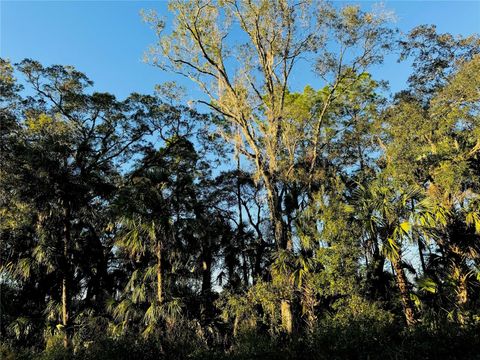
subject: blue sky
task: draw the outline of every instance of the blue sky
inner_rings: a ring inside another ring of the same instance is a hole
[[[141,9],[156,9],[160,15],[168,17],[166,1],[10,1],[0,0],[1,23],[0,56],[16,62],[26,57],[38,60],[44,64],[72,64],[95,81],[95,90],[111,92],[123,98],[133,91],[151,93],[155,84],[176,79],[172,75],[166,74],[142,61],[144,51],[156,40],[154,34],[147,24],[143,23],[139,14]],[[436,24],[439,31],[465,35],[480,32],[480,1],[384,1],[386,8],[394,11],[397,17],[397,26],[405,32],[419,24]],[[384,66],[376,70],[375,76],[390,81],[393,90],[399,90],[404,86],[409,70],[407,64],[400,65],[396,63],[395,57],[389,57]],[[375,2],[356,2],[352,1],[348,3],[359,3],[367,9]]]

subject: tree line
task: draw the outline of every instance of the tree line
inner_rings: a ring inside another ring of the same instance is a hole
[[[325,3],[227,0],[221,1],[172,1],[169,6],[175,20],[170,27],[152,11],[143,14],[159,39],[149,50],[148,61],[162,70],[188,77],[203,95],[190,104],[175,83],[160,84],[153,95],[133,93],[124,100],[92,90],[93,82],[72,66],[44,65],[28,58],[15,65],[3,58],[0,62],[0,161],[1,315],[2,353],[48,354],[54,358],[123,358],[214,356],[267,357],[369,358],[410,355],[397,334],[421,344],[420,331],[438,340],[462,334],[459,348],[466,353],[480,343],[475,336],[480,320],[480,38],[476,35],[462,37],[438,33],[433,25],[421,25],[402,35],[392,27],[388,12],[364,12],[357,6],[335,7]],[[412,74],[405,89],[389,97],[384,79],[375,79],[371,68],[380,67],[387,53],[411,63]],[[307,85],[307,67],[321,86]],[[303,91],[293,91],[292,80],[301,77]],[[383,340],[388,349],[377,352]]]

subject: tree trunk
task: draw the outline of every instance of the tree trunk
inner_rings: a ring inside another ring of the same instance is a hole
[[[426,267],[425,260],[423,252],[424,246],[420,239],[417,239],[417,243],[418,247],[419,255],[420,260],[423,273],[425,276],[426,271]]]
[[[281,200],[279,197],[277,189],[270,184],[265,184],[267,188],[268,200],[270,213],[270,217],[272,222],[275,240],[277,245],[277,248],[282,250],[293,251],[291,239],[287,239],[284,222],[282,218],[281,205]],[[281,312],[282,328],[289,334],[291,334],[293,330],[293,315],[291,307],[290,300],[282,299],[281,302]]]
[[[461,325],[465,325],[465,310],[468,300],[468,286],[467,281],[468,277],[459,270],[458,273],[458,283],[456,293],[457,291],[457,300],[458,308],[457,317],[458,321]]]
[[[258,212],[257,218],[257,222],[254,221],[249,209],[244,202],[243,204],[249,220],[250,225],[254,228],[257,235],[257,241],[255,253],[251,270],[252,274],[252,280],[254,285],[257,281],[262,273],[262,262],[266,245],[265,241],[263,239],[263,235],[261,230],[259,226],[260,222],[259,214]]]
[[[266,180],[265,185],[267,192],[268,203],[270,215],[270,219],[272,224],[275,241],[278,249],[287,249],[288,245],[288,242],[286,238],[284,222],[282,218],[281,199],[279,198],[278,191],[275,186]]]
[[[162,264],[162,245],[161,241],[158,241],[157,244],[156,249],[157,267],[156,271],[157,283],[157,300],[159,304],[163,304],[163,286],[162,269],[163,271]]]
[[[204,323],[209,323],[212,318],[213,314],[211,294],[212,281],[212,277],[211,268],[213,259],[210,244],[210,238],[208,238],[204,244],[203,248],[202,261],[202,289],[201,289],[203,301],[203,319]],[[211,237],[211,234],[206,235]]]
[[[63,276],[62,281],[62,322],[64,334],[63,341],[64,347],[67,348],[69,347],[69,340],[68,329],[69,323],[68,325],[69,315],[68,293],[67,281],[66,276]]]
[[[237,188],[237,195],[238,217],[239,221],[238,226],[238,232],[237,234],[240,241],[242,262],[242,268],[244,287],[247,288],[249,283],[248,274],[248,266],[245,253],[245,237],[243,220],[242,205],[241,191],[240,174],[241,168],[240,157],[237,149],[237,155],[236,153],[237,161],[237,180],[236,184]]]
[[[455,281],[456,289],[456,297],[458,308],[461,310],[463,310],[468,301],[468,277],[467,273],[463,269],[462,264],[463,260],[461,255],[462,251],[459,246],[454,243],[452,244],[448,244],[446,249],[447,251],[446,258],[450,259],[450,264],[451,278]],[[453,240],[457,238],[457,236],[452,236]]]
[[[282,328],[289,334],[291,334],[293,330],[293,319],[290,301],[286,300],[282,300],[281,303],[281,310]]]
[[[411,301],[410,297],[407,280],[403,267],[401,265],[401,258],[399,253],[399,257],[391,262],[393,267],[395,271],[396,280],[400,293],[405,316],[406,320],[408,326],[413,326],[416,322],[412,300]]]
[[[258,280],[260,276],[262,273],[262,261],[265,248],[265,243],[262,238],[259,238],[259,243],[256,250],[255,256],[255,260],[253,270],[253,283],[255,284]]]
[[[71,233],[71,223],[70,219],[71,215],[70,204],[67,203],[64,207],[64,226],[63,249],[63,258],[62,281],[62,292],[61,296],[62,310],[62,323],[64,334],[63,343],[65,348],[69,347],[70,334],[69,323],[70,308],[69,287],[69,278],[70,274],[69,263],[69,248]]]
[[[233,327],[233,336],[236,337],[237,337],[238,332],[239,320],[239,314],[235,314],[234,322]]]
[[[371,245],[372,251],[371,256],[371,260],[368,265],[367,277],[368,285],[368,293],[371,300],[386,299],[386,291],[384,271],[385,257],[380,251],[377,240],[376,238],[371,240]]]
[[[281,304],[281,312],[282,326],[285,331],[289,334],[291,334],[293,330],[293,315],[290,300],[282,299]],[[276,235],[277,233],[277,226],[281,226],[282,229],[280,234],[283,236],[283,244],[282,248],[292,253],[293,249],[291,239],[287,239],[283,222],[281,219],[276,225]]]
[[[304,313],[308,331],[311,332],[314,330],[316,323],[317,318],[315,314],[315,306],[317,303],[314,288],[311,286],[304,286],[302,290],[302,308],[304,309]]]
[[[204,250],[203,258],[202,263],[202,294],[207,295],[211,292],[211,269],[212,257],[210,252]]]
[[[242,252],[242,268],[243,276],[244,288],[248,288],[249,284],[249,281],[248,266],[247,260],[244,249]],[[242,248],[244,248],[244,243],[242,240]]]

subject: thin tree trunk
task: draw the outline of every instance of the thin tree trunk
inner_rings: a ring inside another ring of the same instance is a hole
[[[239,320],[239,314],[235,314],[234,322],[233,327],[233,336],[236,337],[237,337],[238,332]]]
[[[213,259],[211,249],[210,239],[209,237],[203,245],[202,264],[202,285],[203,311],[203,319],[206,324],[211,321],[213,314],[211,294],[212,281],[212,277],[211,268]],[[211,236],[211,233],[206,236]]]
[[[425,275],[426,271],[426,267],[425,262],[423,251],[424,247],[424,245],[421,240],[419,235],[419,237],[417,239],[417,243],[419,255],[420,260],[423,274]],[[415,200],[411,199],[411,212],[414,213],[415,209],[414,201]]]
[[[423,273],[424,275],[426,272],[426,266],[423,252],[423,248],[424,248],[423,244],[420,239],[417,239],[417,243],[418,247],[419,255],[420,260]]]
[[[457,297],[458,311],[457,315],[458,321],[461,325],[465,325],[465,310],[468,300],[468,286],[467,281],[468,277],[459,270],[458,274]]]
[[[290,300],[282,299],[281,304],[281,310],[282,326],[287,333],[291,334],[293,330],[293,315]],[[292,243],[290,238],[288,238],[285,242],[285,246],[287,251],[292,252],[293,248]],[[281,224],[282,226],[283,228],[283,224]]]
[[[68,288],[66,276],[63,276],[62,281],[62,323],[64,332],[63,343],[65,348],[69,347],[68,325],[69,315],[68,294]]]
[[[265,244],[262,238],[260,238],[259,244],[256,250],[254,267],[253,270],[253,283],[255,284],[258,280],[262,272],[262,267],[261,263],[263,258],[263,254],[265,249]]]
[[[237,150],[237,156],[236,154],[237,160],[237,195],[238,215],[239,219],[238,232],[238,236],[240,241],[242,261],[242,267],[244,287],[247,288],[249,283],[248,278],[248,266],[245,254],[245,243],[243,218],[242,209],[241,193],[240,172],[241,165],[240,161],[240,157]]]
[[[210,250],[204,249],[204,251],[202,263],[202,292],[204,295],[208,295],[211,291],[211,268],[212,258]]]
[[[281,205],[281,200],[279,198],[277,189],[270,184],[265,184],[267,188],[268,200],[269,200],[270,216],[273,227],[275,240],[279,249],[283,250],[292,251],[293,249],[291,239],[287,239],[284,222],[282,218]],[[286,299],[281,299],[281,314],[282,328],[289,334],[291,334],[293,330],[293,315],[291,307],[290,300]]]
[[[395,271],[396,280],[400,293],[405,316],[406,320],[408,326],[413,326],[416,322],[413,305],[409,292],[408,285],[405,273],[400,261],[401,257],[391,261],[393,267]]]
[[[163,304],[163,286],[162,269],[163,271],[162,264],[162,245],[161,241],[158,241],[157,244],[156,249],[157,267],[156,271],[157,283],[157,300],[159,304]]]
[[[457,295],[457,302],[460,308],[463,309],[466,305],[468,301],[468,292],[467,275],[463,274],[460,273],[458,278]]]
[[[61,296],[62,310],[62,323],[64,332],[64,336],[63,343],[65,348],[69,348],[69,337],[70,333],[69,324],[70,307],[69,290],[69,278],[70,274],[69,267],[69,248],[71,233],[71,224],[70,219],[71,215],[70,204],[66,203],[64,207],[64,226],[63,249],[63,261],[64,265],[62,271],[62,292]]]
[[[456,297],[458,308],[461,310],[463,310],[468,301],[468,276],[465,271],[462,270],[463,266],[462,265],[463,260],[461,255],[463,251],[454,243],[448,245],[446,249],[447,251],[446,257],[450,260],[451,266],[450,264],[451,278],[455,281],[456,285]]]
[[[248,288],[249,283],[248,266],[247,260],[244,249],[242,252],[242,267],[243,277],[244,287],[247,288]],[[244,243],[242,240],[242,248],[244,248]]]
[[[253,260],[252,269],[252,280],[254,285],[257,281],[262,272],[262,266],[261,264],[266,246],[265,240],[264,242],[262,232],[259,227],[260,221],[260,208],[258,208],[257,217],[257,222],[254,221],[251,213],[248,207],[244,201],[243,204],[244,208],[249,220],[250,225],[255,229],[257,235],[258,243],[256,247],[255,255]]]

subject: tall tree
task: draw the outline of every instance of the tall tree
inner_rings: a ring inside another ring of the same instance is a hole
[[[236,1],[215,2],[211,1],[171,1],[170,6],[176,18],[171,35],[162,35],[164,25],[152,12],[145,16],[158,30],[159,44],[153,49],[152,60],[162,68],[185,75],[198,84],[209,100],[198,100],[224,117],[224,121],[219,128],[220,133],[229,141],[236,143],[240,152],[255,168],[257,181],[261,181],[266,190],[271,224],[278,249],[293,252],[293,240],[288,231],[284,202],[287,196],[289,179],[296,176],[297,172],[304,173],[307,189],[310,182],[321,173],[321,152],[325,142],[323,125],[340,86],[346,88],[356,83],[360,72],[370,65],[381,61],[383,50],[389,47],[392,33],[385,25],[386,18],[382,15],[362,12],[358,7],[349,6],[339,11],[323,4],[314,10],[310,4],[285,1],[260,1],[256,2]],[[316,62],[316,71],[328,84],[319,107],[306,120],[287,117],[287,96],[290,90],[290,80],[296,64],[305,56]],[[284,314],[286,332],[292,332],[290,301],[285,298],[281,307]],[[229,33],[240,30],[247,40],[239,46],[232,46],[227,40]],[[290,142],[291,132],[301,128],[303,142]],[[328,41],[338,44],[339,52],[332,52]]]
[[[12,189],[17,198],[33,207],[36,218],[32,224],[35,228],[34,244],[29,250],[28,257],[18,257],[7,262],[7,267],[14,269],[31,262],[44,265],[58,280],[58,286],[51,289],[49,295],[51,299],[61,303],[61,324],[64,334],[64,344],[68,347],[73,328],[72,304],[85,274],[80,269],[86,270],[81,261],[87,249],[97,248],[103,258],[108,251],[102,243],[96,229],[102,223],[94,223],[95,219],[114,190],[118,172],[117,166],[142,139],[148,129],[146,125],[135,120],[135,116],[124,103],[118,102],[112,95],[99,93],[87,94],[86,90],[92,83],[85,75],[72,68],[55,65],[47,68],[32,60],[25,60],[18,65],[34,95],[24,100],[16,122],[18,128],[14,142],[8,146],[9,156],[5,159],[5,166],[18,169],[7,172],[13,176],[3,177],[6,189]],[[101,261],[96,273],[105,275],[107,271],[107,261]],[[97,293],[102,286],[96,285]],[[90,281],[98,280],[91,276]]]
[[[480,50],[479,36],[473,35],[465,38],[436,32],[435,26],[421,26],[412,30],[402,42],[402,59],[413,59],[414,74],[410,78],[408,91],[397,94],[394,106],[387,110],[383,125],[385,145],[385,174],[401,182],[408,183],[421,189],[422,202],[412,202],[412,208],[416,213],[418,229],[415,233],[419,249],[419,256],[423,271],[419,286],[434,295],[439,303],[445,304],[445,300],[450,298],[454,309],[465,309],[474,279],[473,272],[466,262],[475,261],[478,251],[474,245],[478,190],[478,172],[476,166],[478,155],[478,58]],[[445,286],[441,283],[454,285]]]

